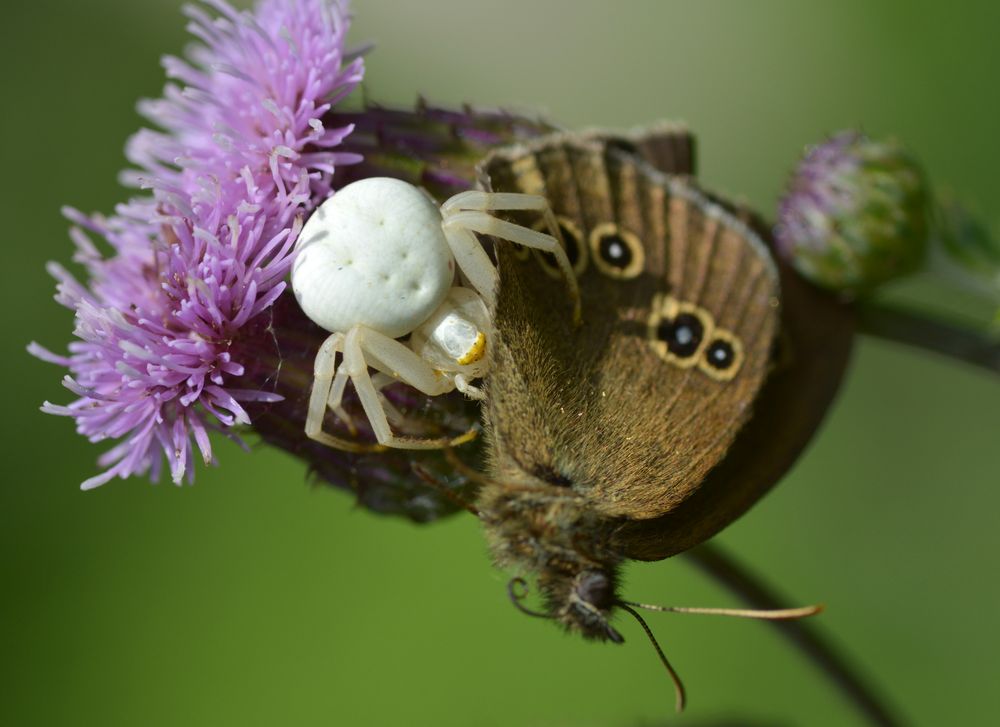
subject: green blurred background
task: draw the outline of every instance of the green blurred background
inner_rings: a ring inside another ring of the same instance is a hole
[[[3,283],[5,388],[0,516],[0,723],[7,725],[384,725],[699,725],[729,715],[739,724],[850,725],[857,720],[832,689],[764,624],[653,614],[651,624],[690,688],[690,713],[674,719],[670,684],[635,624],[621,621],[626,647],[585,644],[514,611],[504,593],[505,577],[490,566],[478,525],[468,515],[422,528],[355,509],[348,494],[307,487],[303,464],[260,446],[250,455],[219,443],[220,468],[200,470],[194,488],[120,480],[85,494],[76,485],[94,472],[98,449],[76,436],[69,421],[38,413],[42,400],[69,401],[58,368],[30,359],[23,349],[31,339],[61,351],[70,339],[71,315],[51,300],[53,285],[42,265],[72,254],[60,205],[108,212],[125,194],[116,184],[125,138],[139,126],[134,101],[162,89],[158,57],[186,44],[178,2],[47,1],[8,5],[0,32],[4,238],[9,274]],[[354,40],[373,39],[366,84],[372,99],[407,105],[419,92],[442,103],[474,102],[540,108],[567,126],[628,126],[664,117],[685,118],[699,133],[703,181],[769,212],[802,146],[838,128],[860,124],[873,135],[896,134],[919,153],[933,179],[997,221],[1000,8],[994,2],[838,2],[507,1],[503,2],[356,0]],[[790,477],[719,539],[798,601],[828,603],[822,622],[917,725],[985,724],[996,718],[1000,595],[994,559],[1000,547],[1000,387],[995,377],[880,342],[862,341],[842,395],[820,437]],[[732,599],[682,560],[630,566],[626,594],[634,599],[681,605],[724,605]]]

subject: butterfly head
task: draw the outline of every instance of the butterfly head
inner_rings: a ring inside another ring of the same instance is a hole
[[[535,574],[542,610],[534,610],[523,604],[528,595],[527,581],[517,577],[507,585],[511,600],[523,613],[556,621],[569,631],[590,639],[620,643],[624,640],[609,622],[618,604],[618,565],[621,559],[608,548],[617,522],[606,518],[588,506],[587,500],[575,491],[576,478],[568,471],[539,457],[534,461],[526,459],[512,461],[502,481],[487,478],[479,492],[476,505],[477,514],[483,521],[495,560],[502,567]]]
[[[584,570],[566,581],[563,592],[555,591],[550,595],[555,596],[550,605],[554,607],[554,616],[570,630],[581,633],[585,638],[621,643],[625,640],[609,623],[610,616],[617,603],[614,574],[601,570]]]
[[[613,570],[590,568],[571,575],[564,572],[544,571],[539,575],[539,584],[544,597],[545,611],[533,611],[520,602],[528,595],[525,581],[519,578],[512,580],[508,587],[512,602],[522,611],[529,615],[547,618],[557,621],[570,632],[577,633],[588,639],[623,643],[623,636],[609,623],[618,601],[616,590],[617,575]]]

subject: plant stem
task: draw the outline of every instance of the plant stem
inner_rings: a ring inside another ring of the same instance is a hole
[[[1000,340],[990,338],[982,333],[950,324],[896,307],[877,304],[868,303],[859,306],[859,330],[866,334],[920,348],[957,359],[995,373],[1000,373]]]
[[[769,621],[832,680],[841,692],[870,723],[882,727],[893,727],[905,723],[879,695],[877,691],[830,639],[811,622],[800,619]],[[749,606],[769,610],[786,608],[789,601],[777,593],[718,545],[707,543],[686,552],[685,556]]]

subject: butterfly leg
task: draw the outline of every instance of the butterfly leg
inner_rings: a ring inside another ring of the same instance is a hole
[[[409,449],[437,449],[464,443],[476,435],[475,428],[456,438],[420,438],[399,436],[393,433],[377,389],[368,371],[369,365],[409,385],[430,396],[440,395],[453,390],[455,386],[451,378],[434,369],[409,348],[401,343],[371,329],[357,326],[348,333],[344,343],[344,365],[354,385],[356,392],[380,444],[390,447]]]

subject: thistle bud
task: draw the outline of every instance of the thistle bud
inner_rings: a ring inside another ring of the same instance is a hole
[[[864,293],[889,280],[917,270],[924,259],[929,231],[930,196],[921,170],[912,156],[896,141],[873,141],[859,132],[845,131],[810,149],[801,162],[781,202],[775,236],[777,248],[804,276],[820,286],[854,295]]]

